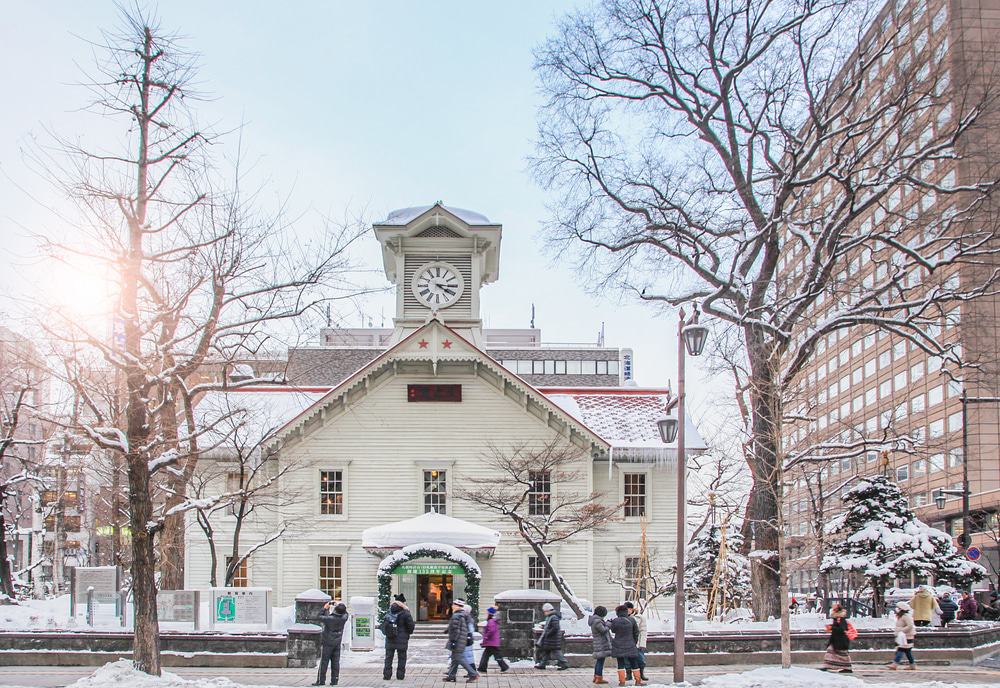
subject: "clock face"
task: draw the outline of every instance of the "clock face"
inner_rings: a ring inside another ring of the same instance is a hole
[[[457,302],[464,289],[464,281],[457,269],[447,263],[435,262],[423,266],[414,273],[412,284],[412,290],[415,297],[422,303],[435,310],[449,306]]]

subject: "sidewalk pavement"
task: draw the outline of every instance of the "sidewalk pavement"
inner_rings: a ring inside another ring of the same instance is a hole
[[[1000,684],[1000,669],[987,666],[919,666],[918,671],[894,672],[880,666],[855,664],[855,677],[872,684],[893,683],[919,684],[937,682],[964,684]],[[592,672],[582,669],[557,671],[553,668],[543,671],[519,667],[502,674],[497,670],[491,671],[474,684],[475,688],[584,688],[592,683]],[[315,680],[315,671],[302,669],[253,669],[231,670],[189,667],[171,667],[168,671],[188,679],[224,677],[240,684],[274,686],[307,686]],[[406,681],[382,681],[381,672],[370,667],[342,669],[339,685],[342,688],[390,688],[443,688],[464,684],[461,674],[457,684],[442,683],[443,666],[415,666],[408,668]],[[0,687],[12,686],[38,688],[52,688],[64,686],[93,673],[94,667],[0,666]],[[693,685],[708,676],[743,672],[758,668],[754,666],[727,665],[708,667],[690,667],[685,675]],[[651,684],[671,684],[670,668],[657,668],[649,672]],[[608,688],[617,688],[616,672],[610,670],[605,678],[610,681]]]

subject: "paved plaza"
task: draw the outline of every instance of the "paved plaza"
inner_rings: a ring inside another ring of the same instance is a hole
[[[899,683],[930,684],[936,682],[968,684],[1000,684],[1000,662],[990,662],[996,666],[921,666],[917,672],[894,672],[877,665],[856,665],[855,677],[872,684]],[[506,673],[491,672],[477,681],[478,688],[581,688],[591,684],[592,673],[585,669],[572,669],[560,672],[552,669],[542,672],[527,668],[515,668]],[[172,667],[166,670],[190,680],[223,676],[239,684],[269,686],[308,686],[315,680],[315,672],[303,669],[233,669]],[[16,686],[53,688],[64,686],[93,673],[94,667],[54,667],[34,666],[24,667],[2,666],[0,670],[0,688]],[[342,670],[339,685],[345,688],[395,686],[403,688],[429,688],[450,685],[441,682],[442,668],[420,665],[409,670],[406,681],[383,681],[379,672],[366,667]],[[760,667],[730,665],[709,667],[690,667],[687,672],[688,681],[695,685],[708,676],[745,672]],[[671,680],[670,668],[658,668],[650,672],[650,684],[669,684]],[[617,681],[611,680],[609,688],[617,687]]]

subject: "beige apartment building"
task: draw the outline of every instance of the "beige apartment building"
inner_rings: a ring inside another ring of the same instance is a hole
[[[961,369],[925,352],[909,339],[874,327],[838,331],[822,340],[801,377],[794,405],[803,418],[787,424],[782,435],[785,454],[813,457],[794,466],[785,475],[784,510],[790,553],[790,579],[793,592],[811,592],[819,586],[818,558],[823,536],[817,529],[843,508],[840,496],[858,477],[883,472],[895,478],[920,519],[953,535],[957,543],[963,529],[963,501],[960,494],[945,494],[942,509],[934,501],[940,489],[961,493],[968,475],[971,542],[979,551],[995,587],[1000,581],[997,514],[1000,509],[1000,404],[991,400],[998,395],[998,299],[989,295],[973,301],[951,303],[925,328],[929,336],[949,344],[976,368]],[[880,36],[895,36],[896,49],[868,74],[867,97],[877,101],[900,79],[929,79],[937,96],[952,99],[914,124],[909,134],[899,131],[898,145],[907,145],[906,136],[935,136],[964,105],[962,99],[982,85],[981,77],[997,62],[997,37],[1000,33],[1000,0],[892,0],[884,6],[862,42],[864,46]],[[939,159],[923,171],[943,185],[973,184],[987,167],[1000,163],[1000,136],[988,120],[957,143],[959,161]],[[914,187],[894,194],[860,222],[888,225],[901,222],[904,236],[922,239],[921,219],[934,212],[938,218],[947,199]],[[883,282],[894,264],[892,255],[857,255],[837,278],[865,290]],[[905,288],[974,284],[981,276],[966,264],[930,273],[915,270],[905,278]],[[791,247],[781,258],[782,282],[792,285],[801,273],[805,256]],[[819,187],[814,202],[818,205],[831,201],[829,185]],[[974,221],[996,223],[993,210],[982,209]],[[822,300],[814,315],[818,319],[825,315]],[[826,298],[827,309],[838,300]],[[906,586],[919,581],[898,581]]]

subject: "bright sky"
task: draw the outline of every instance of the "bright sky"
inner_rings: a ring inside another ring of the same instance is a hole
[[[339,216],[345,207],[379,220],[391,209],[437,201],[475,210],[504,225],[500,281],[483,289],[483,310],[488,327],[528,327],[532,302],[546,341],[594,342],[604,321],[609,345],[634,347],[638,383],[657,387],[676,377],[676,318],[658,318],[645,306],[620,301],[617,293],[591,294],[569,265],[546,253],[541,230],[549,201],[527,172],[539,99],[531,52],[551,31],[556,17],[580,1],[485,3],[463,1],[299,2],[200,2],[172,0],[158,9],[163,25],[188,37],[187,46],[201,54],[200,82],[215,99],[200,106],[201,118],[226,130],[247,121],[244,137],[250,154],[278,198],[288,196],[306,231],[320,231],[321,214]],[[38,255],[30,230],[51,231],[63,222],[52,213],[51,191],[28,173],[21,149],[35,136],[45,141],[45,128],[83,139],[104,134],[93,116],[74,111],[85,103],[80,67],[90,64],[90,48],[83,39],[98,39],[100,29],[116,26],[117,11],[113,2],[52,1],[8,4],[0,28],[0,59],[5,95],[0,115],[0,227],[2,241],[0,315],[17,316],[19,296],[52,285],[70,304],[95,301],[101,290],[94,279],[72,284]],[[393,311],[391,296],[374,298],[343,314],[344,325],[359,326],[370,316],[377,326],[383,311],[388,325]],[[707,420],[710,398],[695,360],[688,368],[693,416]],[[358,256],[373,270],[381,265],[373,237]]]

